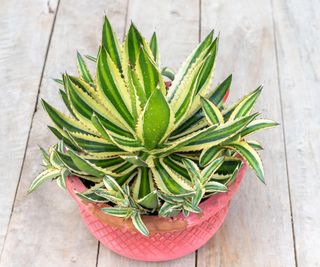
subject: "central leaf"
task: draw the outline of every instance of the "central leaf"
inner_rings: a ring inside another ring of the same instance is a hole
[[[161,91],[157,89],[153,93],[150,97],[145,108],[143,115],[143,126],[142,124],[143,132],[143,136],[144,146],[149,150],[154,149],[160,142],[166,133],[170,122],[170,108],[166,100]]]

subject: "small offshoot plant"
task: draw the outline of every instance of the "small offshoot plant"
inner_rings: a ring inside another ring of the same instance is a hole
[[[109,204],[101,210],[110,215],[131,219],[138,231],[145,235],[150,234],[140,215],[153,215],[173,217],[182,212],[186,217],[191,213],[201,213],[199,205],[202,200],[214,194],[227,191],[245,160],[263,183],[264,175],[261,160],[257,151],[263,147],[256,141],[246,139],[249,135],[259,130],[277,125],[274,121],[257,118],[260,114],[251,112],[256,101],[262,90],[261,86],[230,106],[226,106],[224,101],[228,93],[232,79],[231,75],[214,88],[210,86],[216,59],[218,40],[211,31],[188,57],[176,74],[169,68],[161,69],[156,34],[154,34],[149,43],[132,23],[123,43],[119,42],[107,18],[105,18],[102,33],[102,41],[96,57],[77,54],[78,75],[63,74],[61,79],[56,79],[62,88],[59,93],[70,113],[69,117],[42,99],[42,105],[54,124],[48,128],[60,140],[46,151],[41,148],[45,169],[31,184],[29,192],[33,191],[46,180],[55,180],[62,189],[66,187],[67,176],[78,176],[89,189],[77,194],[86,201]],[[95,76],[90,72],[85,62],[85,57],[96,65]]]

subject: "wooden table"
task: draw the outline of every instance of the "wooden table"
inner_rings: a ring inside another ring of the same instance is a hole
[[[235,266],[256,267],[296,266],[307,267],[320,266],[320,210],[319,206],[320,174],[320,117],[319,113],[320,89],[320,22],[319,1],[279,0],[199,0],[116,0],[93,1],[75,0],[28,0],[0,0],[0,9],[1,150],[0,179],[0,231],[1,267],[62,266],[98,267],[109,266]],[[38,145],[47,147],[55,141],[45,126],[50,122],[38,101],[41,97],[59,107],[63,107],[58,95],[58,86],[50,79],[65,71],[74,72],[76,64],[76,52],[95,54],[100,41],[100,33],[104,12],[108,15],[117,33],[122,39],[132,19],[148,38],[157,30],[162,64],[177,69],[189,52],[212,28],[221,33],[220,48],[213,85],[220,81],[230,73],[234,74],[231,96],[231,101],[263,84],[265,88],[257,108],[264,116],[277,120],[282,126],[259,135],[266,148],[262,153],[266,175],[267,187],[259,182],[251,172],[247,174],[223,227],[209,243],[195,253],[176,261],[154,264],[135,262],[119,256],[101,246],[86,230],[74,203],[68,195],[54,184],[47,184],[30,196],[25,195],[28,186],[41,169],[41,160]]]

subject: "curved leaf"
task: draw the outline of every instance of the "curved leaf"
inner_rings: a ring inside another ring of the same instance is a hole
[[[213,146],[207,149],[204,149],[201,153],[199,159],[199,165],[202,167],[206,166],[208,164],[213,160],[220,156],[225,149],[223,147],[219,146]]]
[[[170,101],[175,95],[179,85],[186,75],[191,67],[195,62],[197,60],[202,60],[202,57],[206,54],[202,53],[209,47],[212,42],[213,36],[213,31],[211,31],[203,41],[194,50],[188,57],[180,68],[178,73],[175,76],[175,78],[169,90],[167,95],[167,99]]]
[[[211,124],[209,125],[223,124],[224,122],[223,116],[217,106],[216,106],[211,102],[207,99],[202,97],[201,100],[201,102],[203,110],[208,122]]]
[[[264,179],[264,175],[262,163],[260,157],[256,151],[249,145],[244,141],[238,141],[240,142],[231,143],[226,146],[228,147],[235,150],[248,162],[249,166],[253,169],[260,180],[264,183],[265,183]]]
[[[142,234],[146,236],[149,236],[149,232],[147,228],[143,222],[139,213],[138,214],[137,212],[133,214],[131,218],[132,218],[132,221],[136,229]]]
[[[276,126],[279,125],[278,123],[271,120],[263,119],[257,119],[259,120],[255,120],[248,124],[246,128],[241,132],[241,136],[243,137],[258,131],[267,128],[271,128]]]
[[[150,48],[152,52],[154,61],[159,65],[160,65],[160,61],[158,48],[157,37],[155,32],[154,32],[151,38],[150,43]]]
[[[77,52],[77,59],[78,71],[82,79],[89,83],[93,83],[93,79],[92,78],[85,62],[83,58],[79,52]]]
[[[60,176],[60,170],[56,169],[47,169],[38,175],[31,184],[28,190],[28,193],[30,193],[37,189],[40,185],[44,183],[45,181],[54,179]]]
[[[116,64],[119,70],[121,70],[120,52],[119,49],[120,47],[119,42],[113,30],[109,21],[105,15],[102,33],[102,44],[103,46],[109,54],[114,63]]]

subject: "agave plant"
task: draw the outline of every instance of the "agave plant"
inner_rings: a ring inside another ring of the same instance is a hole
[[[258,142],[245,139],[251,134],[259,130],[277,125],[272,120],[258,119],[259,113],[250,114],[261,91],[261,86],[229,107],[224,102],[230,87],[232,76],[228,76],[222,83],[212,89],[210,85],[215,65],[218,42],[211,31],[188,57],[176,74],[168,68],[161,69],[156,34],[154,33],[149,44],[132,23],[122,45],[118,40],[107,18],[105,17],[102,34],[102,42],[96,57],[86,56],[97,65],[94,77],[85,63],[85,58],[77,53],[78,77],[64,73],[61,80],[56,80],[63,88],[59,92],[71,116],[63,114],[44,100],[42,104],[54,124],[48,128],[60,141],[46,151],[42,149],[44,164],[46,168],[33,182],[29,190],[31,192],[46,180],[56,180],[61,187],[65,188],[67,176],[73,175],[78,176],[89,185],[87,191],[77,194],[87,201],[109,203],[102,211],[112,215],[125,218],[131,218],[134,225],[143,235],[148,235],[148,230],[140,217],[144,214],[157,214],[161,216],[174,216],[181,212],[186,216],[191,212],[199,213],[201,200],[211,195],[228,190],[228,185],[232,183],[244,159],[263,183],[264,177],[262,163],[256,150],[263,149]]]

